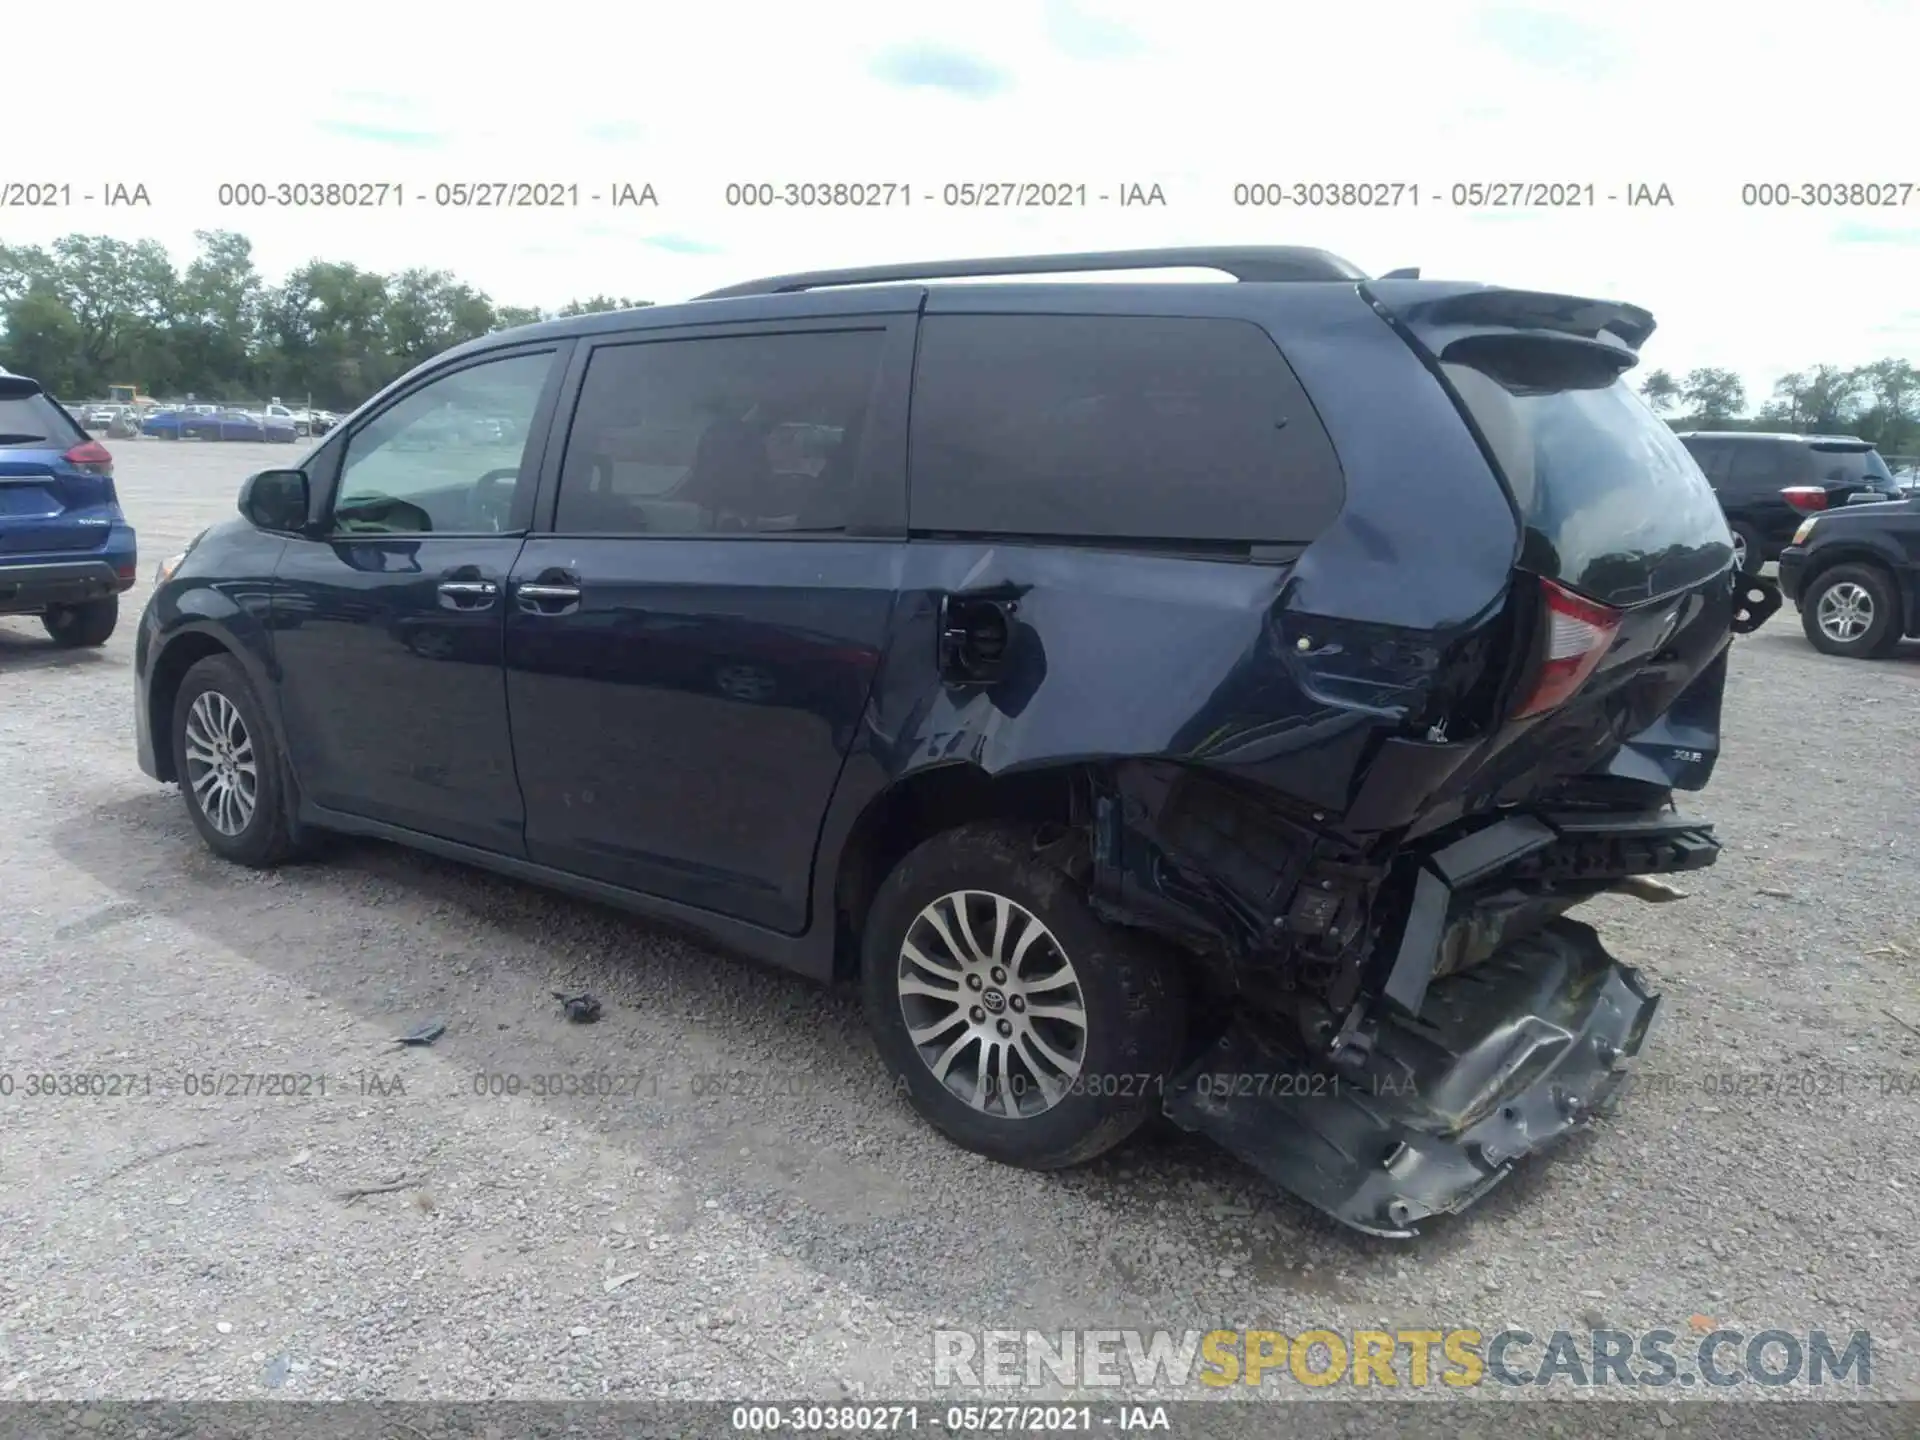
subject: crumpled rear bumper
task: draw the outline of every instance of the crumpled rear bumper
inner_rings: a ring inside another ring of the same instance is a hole
[[[1340,1076],[1309,1070],[1251,1018],[1236,1021],[1221,1042],[1170,1084],[1165,1109],[1181,1127],[1207,1135],[1270,1179],[1352,1227],[1378,1235],[1404,1239],[1425,1216],[1463,1211],[1509,1174],[1516,1161],[1592,1124],[1643,1043],[1659,1003],[1636,973],[1609,955],[1590,926],[1562,918],[1464,972],[1433,981],[1416,1018],[1383,1019],[1370,1053]]]

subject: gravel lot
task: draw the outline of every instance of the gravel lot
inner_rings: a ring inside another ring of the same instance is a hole
[[[1401,1245],[1342,1232],[1200,1142],[1158,1131],[1090,1170],[1050,1178],[994,1167],[936,1139],[883,1087],[853,999],[758,969],[615,913],[371,842],[340,842],[324,860],[264,876],[215,862],[192,831],[177,795],[137,772],[130,717],[132,636],[154,562],[226,514],[245,473],[294,458],[286,447],[115,442],[123,501],[141,536],[143,580],[103,653],[56,653],[33,620],[0,620],[0,1061],[18,1083],[0,1105],[0,1398],[899,1397],[929,1394],[934,1327],[1375,1327],[1677,1328],[1702,1313],[1731,1328],[1874,1332],[1874,1392],[1920,1398],[1920,1138],[1920,648],[1878,665],[1817,656],[1788,612],[1738,646],[1720,778],[1697,807],[1718,822],[1728,852],[1674,907],[1608,901],[1591,919],[1667,996],[1639,1086],[1609,1125],[1525,1169],[1477,1210]],[[231,1072],[326,1076],[324,1097],[188,1097],[184,1077]],[[151,1078],[152,1093],[120,1098],[26,1097],[26,1075],[105,1071]],[[639,1096],[533,1098],[531,1076],[646,1072]],[[598,1026],[568,1026],[550,993],[581,988],[607,1002]],[[431,1017],[449,1026],[433,1049],[396,1048],[391,1038]],[[736,1070],[749,1083],[698,1095],[692,1077]],[[520,1096],[476,1094],[484,1075],[521,1076]],[[343,1191],[410,1182],[349,1203]]]

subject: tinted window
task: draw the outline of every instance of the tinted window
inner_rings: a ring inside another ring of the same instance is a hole
[[[1811,446],[1816,483],[1857,486],[1884,491],[1893,491],[1899,489],[1882,457],[1870,447],[1822,445],[1817,443]]]
[[[555,527],[561,533],[646,534],[813,532],[844,528],[867,412],[885,341],[880,329],[659,341],[596,349],[586,373],[566,450]]]
[[[1729,484],[1742,491],[1761,491],[1776,490],[1805,481],[1804,453],[1798,445],[1774,440],[1733,443]]]
[[[1622,379],[1612,360],[1567,344],[1504,340],[1449,346],[1443,368],[1485,437],[1516,498],[1528,529],[1521,563],[1613,605],[1633,604],[1698,583],[1724,567],[1732,551],[1718,500],[1688,450]]]
[[[1726,480],[1729,460],[1728,447],[1725,441],[1687,439],[1682,442],[1712,483],[1717,486]]]
[[[336,528],[358,532],[427,531],[443,533],[485,533],[509,528],[512,502],[534,415],[554,360],[551,352],[516,356],[462,368],[428,383],[382,411],[347,440],[335,511]]]
[[[968,316],[934,316],[923,322],[911,413],[911,525],[920,530],[1073,537],[1253,542],[1310,541],[1336,517],[1344,491],[1334,450],[1290,368],[1263,329],[1235,320],[1140,317]]]
[[[0,448],[55,448],[63,451],[85,440],[87,436],[54,403],[38,392],[26,395],[6,393],[4,380],[0,378]]]

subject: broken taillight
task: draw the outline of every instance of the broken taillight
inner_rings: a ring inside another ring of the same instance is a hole
[[[1815,513],[1828,509],[1829,497],[1825,488],[1815,486],[1796,486],[1783,489],[1781,493],[1784,499],[1796,510],[1802,513]]]
[[[1540,652],[1532,672],[1532,685],[1515,711],[1514,719],[1536,716],[1562,704],[1589,679],[1613,643],[1622,618],[1620,612],[1579,595],[1551,581],[1542,578],[1538,582],[1545,611]]]

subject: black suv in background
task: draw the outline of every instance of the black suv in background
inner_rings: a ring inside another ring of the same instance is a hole
[[[1780,587],[1799,610],[1808,640],[1823,653],[1854,658],[1879,658],[1895,651],[1903,637],[1920,637],[1920,495],[1896,501],[1864,504],[1804,519],[1779,561]]]
[[[1319,250],[1265,248],[1014,257],[775,277],[676,306],[559,319],[459,346],[375,396],[294,468],[253,475],[238,508],[165,566],[136,638],[138,763],[182,789],[193,824],[216,854],[256,867],[285,859],[322,830],[374,835],[665,918],[815,979],[858,978],[878,1051],[922,1116],[961,1146],[1043,1169],[1090,1160],[1161,1108],[1353,1226],[1389,1236],[1471,1203],[1531,1152],[1586,1123],[1641,1043],[1657,1001],[1568,911],[1594,896],[1715,860],[1713,831],[1669,803],[1713,772],[1730,630],[1742,628],[1729,530],[1697,465],[1623,380],[1654,321],[1628,304],[1362,272]],[[1162,267],[1212,267],[1238,284],[947,283]],[[501,417],[486,433],[453,432],[435,418],[455,411]]]
[[[1679,437],[1707,475],[1727,517],[1742,569],[1751,574],[1778,558],[1805,516],[1848,504],[1852,496],[1864,492],[1898,499],[1901,489],[1872,443],[1854,437],[1746,432],[1684,432]]]

